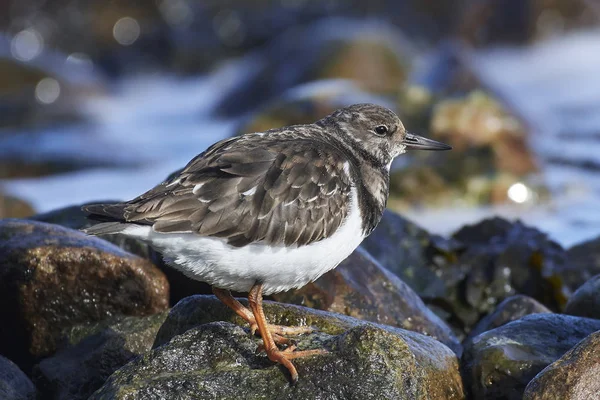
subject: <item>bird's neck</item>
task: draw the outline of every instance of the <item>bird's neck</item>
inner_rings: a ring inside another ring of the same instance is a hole
[[[391,163],[385,164],[369,153],[350,137],[346,139],[344,133],[338,130],[337,134],[331,137],[333,145],[345,153],[351,165],[350,172],[352,175],[353,181],[357,183],[356,188],[358,199],[358,203],[363,223],[363,232],[365,236],[369,235],[375,228],[379,222],[382,216],[386,206],[389,193],[389,168]]]
[[[370,234],[374,230],[381,218],[386,207],[389,191],[389,172],[387,169],[383,170],[380,168],[374,167],[366,163],[359,165],[361,179],[357,180],[362,184],[357,185],[357,189],[360,211],[363,218],[363,231],[365,236]]]

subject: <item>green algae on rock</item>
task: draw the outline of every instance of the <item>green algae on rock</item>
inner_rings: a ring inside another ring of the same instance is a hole
[[[97,237],[114,244],[125,251],[149,260],[155,265],[160,268],[167,278],[169,285],[169,292],[170,304],[173,305],[183,298],[195,294],[209,294],[213,292],[208,284],[189,278],[179,271],[169,266],[164,262],[162,254],[153,249],[147,242],[122,235],[98,235]],[[94,224],[87,217],[88,214],[82,210],[82,206],[87,204],[110,203],[114,201],[96,201],[94,202],[61,208],[41,214],[38,214],[28,219],[59,225],[77,230],[86,228]]]
[[[410,399],[463,399],[464,395],[456,358],[452,351],[432,338],[410,331],[368,323],[345,316],[279,303],[265,302],[265,311],[271,324],[302,324],[314,326],[318,331],[295,338],[300,349],[326,347],[328,354],[294,360],[301,378],[296,385],[290,385],[288,376],[281,367],[269,361],[264,354],[254,354],[259,340],[240,327],[224,321],[242,322],[229,309],[212,296],[195,296],[183,300],[172,310],[159,333],[153,350],[128,364],[113,374],[104,386],[93,395],[91,399],[141,399],[153,393],[169,399],[175,393],[181,398],[215,397],[222,399],[253,398],[276,399],[309,398],[350,399],[379,398]]]
[[[525,294],[537,300],[550,309],[556,311],[563,308],[570,293],[559,274],[560,269],[566,264],[565,252],[560,245],[552,240],[545,234],[536,229],[525,225],[519,221],[512,222],[499,218],[490,218],[473,225],[465,226],[454,234],[453,238],[463,244],[466,249],[459,255],[458,264],[469,267],[465,282],[467,286],[464,292],[465,307],[456,309],[455,313],[471,324],[479,319],[469,320],[475,309],[480,315],[490,313],[497,303],[510,296],[517,294]]]

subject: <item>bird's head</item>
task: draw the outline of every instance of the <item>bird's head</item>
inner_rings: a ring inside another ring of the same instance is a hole
[[[367,103],[363,104],[357,104],[338,110],[324,119],[322,123],[337,126],[341,134],[348,137],[353,143],[353,147],[357,146],[378,160],[385,165],[390,165],[394,158],[408,150],[448,150],[452,148],[444,143],[436,141],[408,132],[396,114],[387,108],[373,104]]]

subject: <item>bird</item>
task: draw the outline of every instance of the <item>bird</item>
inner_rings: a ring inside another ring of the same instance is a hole
[[[389,194],[390,169],[393,159],[409,150],[450,150],[449,145],[408,132],[397,115],[387,108],[373,104],[355,104],[336,111],[313,123],[289,126],[232,137],[215,143],[190,161],[184,168],[150,190],[129,201],[109,204],[93,204],[82,207],[94,224],[84,231],[91,235],[118,234],[142,240],[161,253],[166,263],[191,278],[211,284],[214,295],[250,325],[252,334],[259,332],[263,342],[258,350],[264,351],[269,359],[286,367],[293,383],[298,381],[298,373],[291,359],[322,354],[325,350],[298,350],[288,336],[310,332],[312,328],[304,326],[290,327],[268,324],[263,308],[263,296],[301,287],[315,280],[347,258],[375,228],[382,217]],[[231,291],[248,293],[248,308],[233,297]]]

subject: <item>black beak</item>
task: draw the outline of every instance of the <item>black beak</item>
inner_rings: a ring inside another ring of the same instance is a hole
[[[407,149],[412,150],[432,150],[437,151],[446,150],[450,150],[453,148],[446,144],[440,142],[407,132],[403,142]]]

